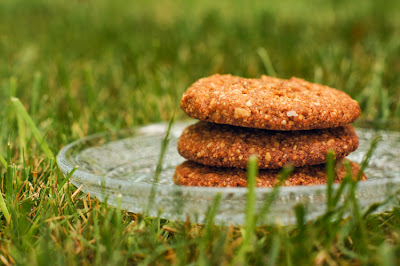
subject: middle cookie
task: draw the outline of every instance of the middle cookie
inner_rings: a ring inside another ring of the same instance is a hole
[[[247,128],[203,122],[199,122],[186,128],[182,134],[178,141],[178,152],[185,158],[204,165],[224,167],[246,168],[248,157],[254,154],[258,155],[258,167],[261,169],[278,169],[289,163],[296,167],[301,167],[307,165],[315,165],[325,163],[327,154],[330,149],[335,153],[335,159],[343,158],[358,148],[358,138],[352,126],[346,125],[342,127],[316,130],[298,131],[274,131],[259,129]]]

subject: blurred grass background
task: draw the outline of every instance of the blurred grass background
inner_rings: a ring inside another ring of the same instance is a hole
[[[398,1],[295,1],[157,1],[46,1],[42,0],[24,1],[2,0],[0,4],[0,82],[0,105],[6,107],[10,96],[18,96],[29,110],[34,119],[46,133],[50,142],[58,147],[75,138],[98,131],[118,129],[161,120],[167,120],[178,107],[181,94],[195,79],[215,73],[230,73],[247,77],[257,77],[268,72],[261,54],[267,53],[278,76],[285,78],[295,76],[322,83],[344,90],[359,100],[363,108],[363,118],[382,120],[400,117],[399,97],[400,47],[400,21]],[[2,143],[10,132],[8,127],[2,126]],[[4,124],[7,115],[7,108],[1,108],[0,117]],[[38,86],[33,90],[36,74]]]
[[[53,186],[63,179],[49,156],[42,154],[38,142],[22,121],[18,122],[9,97],[19,97],[54,154],[72,140],[100,131],[110,131],[168,119],[178,110],[181,94],[196,79],[219,72],[251,77],[276,73],[278,77],[287,78],[294,76],[329,85],[345,91],[358,100],[363,110],[361,119],[387,125],[400,120],[400,26],[400,1],[357,0],[353,1],[292,1],[215,1],[207,0],[181,1],[63,0],[1,0],[0,6],[0,154],[7,158],[7,167],[1,168],[2,190],[8,198],[6,202],[13,218],[10,226],[2,216],[0,258],[3,263],[102,263],[185,263],[208,260],[214,264],[231,263],[240,244],[242,228],[224,228],[207,226],[204,239],[204,228],[146,218],[139,223],[136,215],[118,211],[94,201],[93,206],[85,195],[78,192],[69,200],[73,187],[58,192]],[[287,229],[278,225],[257,230],[258,241],[250,261],[290,264],[298,262],[334,265],[336,260],[343,263],[391,263],[399,250],[400,211],[396,210],[377,216],[366,216],[361,220],[318,221],[314,224],[303,224]],[[9,156],[5,156],[9,136],[13,149]],[[4,181],[12,179],[14,191],[5,188]],[[185,115],[179,110],[176,119],[185,119]],[[21,195],[14,201],[10,201],[13,195]]]

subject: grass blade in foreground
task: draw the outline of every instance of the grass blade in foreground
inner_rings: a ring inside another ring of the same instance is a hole
[[[327,155],[326,167],[327,179],[327,187],[326,185],[327,191],[327,210],[330,211],[332,210],[333,206],[333,185],[335,178],[335,166],[334,153],[331,151],[329,151]]]
[[[212,205],[210,206],[206,216],[205,223],[206,229],[205,227],[205,232],[199,244],[199,253],[198,264],[201,265],[208,265],[207,258],[207,245],[212,242],[213,238],[214,237],[212,233],[214,228],[215,228],[214,223],[214,219],[221,201],[222,197],[221,193],[217,193],[215,197]]]
[[[247,174],[248,184],[248,190],[246,206],[246,222],[245,226],[246,230],[244,245],[248,245],[250,243],[255,227],[255,220],[256,198],[256,194],[255,189],[256,185],[256,181],[258,174],[258,160],[257,156],[253,156],[249,157]]]
[[[257,156],[251,156],[248,161],[247,170],[247,183],[248,187],[246,207],[246,216],[244,232],[243,241],[237,255],[235,264],[245,264],[246,262],[247,253],[252,249],[252,244],[251,244],[254,239],[255,228],[256,220],[255,214],[256,204],[256,195],[255,191],[256,183],[256,179],[258,175],[258,170],[257,166],[258,164],[258,160]]]
[[[148,214],[154,202],[155,194],[156,194],[159,177],[161,173],[162,169],[163,162],[165,155],[169,142],[169,138],[171,129],[174,122],[175,113],[170,120],[168,126],[166,133],[161,145],[161,150],[159,158],[154,176],[151,191],[148,202],[147,209],[145,213]]]
[[[374,136],[371,142],[369,149],[363,159],[363,160],[360,165],[360,169],[357,176],[357,180],[361,180],[360,179],[362,176],[366,167],[367,167],[372,155],[376,148],[379,142],[381,141],[382,137],[378,134]]]
[[[6,169],[7,167],[7,163],[5,159],[1,153],[0,151],[0,162]]]
[[[7,171],[6,180],[6,199],[8,204],[12,204],[11,203],[13,199],[13,184],[14,172],[14,168],[16,168],[11,165],[11,142],[10,137],[9,137],[7,145],[7,166],[6,173]]]
[[[8,224],[10,223],[11,219],[11,217],[9,213],[5,202],[3,196],[1,192],[0,193],[0,208],[3,213],[4,216]]]
[[[62,182],[59,186],[57,190],[59,192],[68,181],[72,176],[75,171],[79,168],[79,166],[75,166],[68,174],[64,179]]]
[[[11,100],[14,106],[16,114],[21,117],[22,120],[28,125],[42,150],[46,155],[49,158],[54,158],[54,156],[46,142],[37,128],[35,124],[24,107],[21,102],[18,98],[12,97]]]
[[[272,189],[272,191],[268,196],[263,205],[257,217],[257,222],[261,222],[264,221],[265,217],[268,213],[272,203],[279,193],[279,190],[284,181],[290,176],[294,169],[294,167],[289,165],[287,165],[280,171],[279,175],[279,179],[278,181]]]

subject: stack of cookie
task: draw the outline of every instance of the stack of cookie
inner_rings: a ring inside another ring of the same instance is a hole
[[[234,187],[247,185],[246,168],[248,158],[252,155],[257,155],[258,159],[259,174],[255,184],[260,187],[271,187],[277,182],[280,169],[288,164],[297,167],[284,184],[288,186],[322,184],[326,182],[325,164],[328,151],[333,151],[336,159],[336,182],[340,182],[347,173],[343,163],[346,156],[358,148],[358,138],[351,124],[360,114],[360,108],[357,102],[345,93],[329,87],[294,78],[287,80],[263,76],[259,79],[249,79],[227,75],[214,75],[199,80],[187,89],[182,98],[181,107],[188,115],[201,121],[185,129],[178,141],[178,152],[188,160],[177,167],[174,177],[175,184],[190,186],[203,186]],[[351,161],[353,174],[358,172],[359,166]]]

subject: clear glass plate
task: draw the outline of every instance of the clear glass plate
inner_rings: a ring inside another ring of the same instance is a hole
[[[77,187],[82,186],[82,191],[86,192],[102,201],[106,200],[110,204],[135,213],[142,213],[146,211],[151,215],[173,220],[186,220],[188,215],[192,222],[203,222],[208,209],[219,192],[222,197],[215,219],[215,223],[223,225],[244,223],[245,215],[247,188],[213,188],[176,186],[172,180],[175,167],[185,160],[176,152],[177,140],[184,128],[195,121],[175,123],[172,127],[169,144],[165,156],[162,171],[154,191],[155,195],[153,204],[149,204],[149,199],[152,189],[153,179],[161,148],[161,144],[168,126],[166,123],[154,124],[114,133],[98,134],[73,142],[62,149],[57,158],[58,165],[64,174],[68,174],[75,166],[79,166],[72,176],[70,180]],[[369,147],[371,140],[376,133],[380,133],[382,139],[377,148],[366,171],[368,181],[360,182],[357,189],[357,194],[361,207],[367,207],[374,203],[383,201],[396,190],[400,188],[400,136],[399,132],[381,131],[356,128],[360,141],[359,149],[347,157],[359,164]],[[295,222],[294,206],[299,203],[307,204],[307,219],[312,219],[325,212],[326,202],[326,187],[322,185],[314,186],[282,187],[267,216],[260,224],[275,222],[283,224],[291,224]],[[257,209],[260,209],[272,189],[268,188],[257,188]],[[390,204],[386,204],[385,209],[390,208]]]

